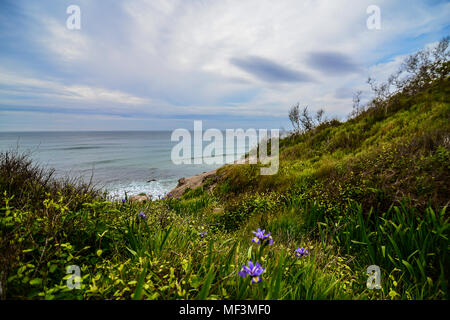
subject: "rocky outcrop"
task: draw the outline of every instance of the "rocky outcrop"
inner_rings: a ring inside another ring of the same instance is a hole
[[[169,192],[171,193],[173,197],[178,197],[182,196],[186,189],[191,188],[189,189],[194,189],[202,185],[209,178],[214,178],[216,174],[217,170],[217,169],[208,172],[204,172],[195,176],[186,178],[182,178],[178,180],[178,185],[171,191]]]
[[[152,196],[142,195],[134,195],[136,196],[131,196],[129,199],[130,202],[135,202],[142,203],[140,202],[150,201]]]

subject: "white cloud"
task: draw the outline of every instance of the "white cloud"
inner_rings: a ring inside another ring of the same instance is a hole
[[[6,86],[9,88],[0,90],[6,95],[15,95],[23,98],[27,97],[34,98],[54,98],[66,100],[77,101],[80,103],[88,103],[92,104],[99,103],[111,103],[128,105],[132,105],[149,103],[148,99],[142,98],[117,90],[112,90],[96,87],[91,87],[84,85],[65,85],[55,80],[52,81],[39,79],[27,76],[19,75],[3,68],[0,68],[0,86]],[[4,98],[0,97],[0,103],[6,104]]]
[[[92,45],[89,38],[82,32],[67,29],[66,25],[54,18],[50,17],[45,17],[43,25],[45,31],[41,33],[41,37],[37,37],[36,41],[40,42],[52,52],[57,55],[61,62],[66,63],[70,63],[76,61],[88,60],[91,53],[90,49]]]
[[[78,31],[67,30],[62,16],[49,13],[40,19],[45,31],[37,36],[38,42],[55,61],[55,72],[64,71],[60,78],[50,79],[38,76],[26,77],[7,69],[9,75],[2,72],[0,84],[6,86],[1,93],[10,97],[1,99],[10,101],[14,93],[39,98],[34,101],[40,105],[68,105],[72,108],[89,106],[101,110],[111,110],[149,115],[200,114],[223,114],[249,116],[285,116],[290,106],[298,101],[310,105],[312,110],[324,107],[334,115],[344,116],[351,111],[351,98],[335,94],[339,90],[365,89],[365,81],[370,74],[381,81],[399,64],[400,57],[395,57],[407,43],[409,37],[415,37],[439,30],[448,24],[450,3],[443,3],[432,6],[420,1],[394,3],[386,0],[376,2],[381,7],[382,29],[377,31],[366,29],[366,8],[374,2],[370,0],[359,1],[291,0],[280,1],[264,0],[185,1],[149,0],[128,1],[102,8],[99,4],[81,0],[82,20],[82,29]],[[315,81],[287,83],[267,82],[232,63],[234,58],[259,57],[294,72],[308,74]],[[357,67],[358,73],[327,74],[307,63],[310,52],[334,52],[340,54]],[[382,63],[377,61],[392,55],[392,60]],[[33,88],[27,93],[23,87]]]

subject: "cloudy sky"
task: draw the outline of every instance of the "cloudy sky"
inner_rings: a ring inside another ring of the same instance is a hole
[[[404,56],[439,40],[450,33],[450,5],[449,1],[303,0],[156,0],[98,1],[70,0],[36,1],[0,0],[0,131],[63,130],[158,130],[193,127],[193,120],[203,120],[204,127],[219,128],[289,128],[287,114],[290,107],[297,102],[309,106],[312,111],[323,108],[329,116],[344,119],[350,111],[353,91],[363,90],[365,98],[369,97],[369,89],[365,81],[369,75],[383,81],[399,64]],[[69,30],[66,25],[68,5],[78,5],[81,10],[81,30]],[[366,9],[371,5],[379,6],[381,15],[381,29],[369,29],[366,22],[371,15]]]

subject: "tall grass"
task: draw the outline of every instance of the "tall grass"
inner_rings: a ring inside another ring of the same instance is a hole
[[[446,212],[446,207],[436,210],[428,206],[425,211],[419,214],[416,209],[408,207],[404,201],[398,206],[393,206],[386,212],[377,215],[372,209],[365,213],[359,204],[353,202],[345,212],[334,212],[330,214],[314,205],[306,208],[307,216],[305,223],[306,230],[318,229],[321,242],[325,244],[330,241],[344,249],[344,253],[354,254],[358,255],[360,264],[373,265],[378,265],[386,272],[398,270],[402,281],[399,282],[405,295],[420,297],[448,296],[448,272],[450,266],[448,253],[450,244],[449,239],[450,220]]]

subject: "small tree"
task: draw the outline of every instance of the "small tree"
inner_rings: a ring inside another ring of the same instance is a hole
[[[315,119],[317,123],[317,125],[319,125],[323,122],[323,118],[325,111],[323,109],[319,109],[316,113]]]
[[[314,122],[312,117],[309,113],[308,108],[309,107],[305,106],[302,111],[301,118],[300,116],[300,121],[304,131],[305,132],[312,130],[315,127]]]
[[[359,116],[365,109],[364,105],[361,105],[361,98],[362,92],[360,89],[353,94],[353,103],[352,107],[353,109],[351,113],[350,114],[350,118]]]
[[[300,111],[299,103],[295,104],[297,105],[292,106],[289,112],[289,118],[291,122],[294,129],[294,133],[298,134],[310,131],[323,122],[323,117],[325,112],[323,109],[319,109],[314,117],[309,113],[307,105]]]
[[[295,133],[300,133],[301,131],[300,116],[299,107],[299,103],[295,104],[297,105],[292,106],[289,112],[289,118],[291,122]]]
[[[442,80],[449,76],[450,70],[450,62],[449,64],[450,53],[449,49],[450,43],[450,37],[447,36],[440,41],[437,46],[431,49],[427,48],[410,55],[405,59],[398,70],[390,76],[386,82],[377,85],[374,79],[369,77],[368,83],[376,96],[371,100],[370,105],[377,107],[384,107],[385,113],[387,113],[387,109],[391,102],[390,99],[396,94],[400,92],[408,96],[414,95],[418,92],[428,88],[434,80]]]

